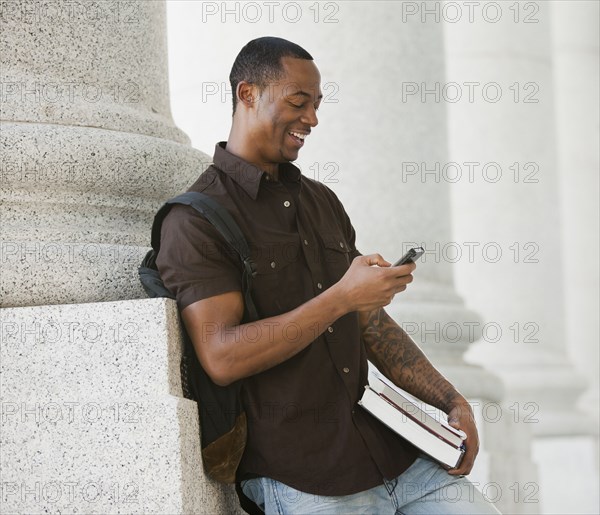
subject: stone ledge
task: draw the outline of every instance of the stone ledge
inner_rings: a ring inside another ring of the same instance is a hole
[[[0,309],[0,386],[2,393],[1,461],[3,489],[2,512],[35,513],[240,513],[232,485],[222,485],[207,479],[202,471],[197,405],[182,397],[179,367],[182,345],[176,303],[170,299],[145,299],[99,303]]]

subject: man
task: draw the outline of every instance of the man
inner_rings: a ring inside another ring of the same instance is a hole
[[[241,290],[241,266],[214,227],[187,206],[175,206],[164,221],[157,265],[165,283],[175,295],[186,327],[203,368],[217,385],[228,385],[243,378],[242,400],[248,417],[248,440],[236,475],[245,494],[268,513],[498,513],[463,476],[471,471],[478,449],[478,436],[469,404],[431,364],[416,345],[382,308],[412,282],[415,263],[393,267],[378,254],[363,256],[355,249],[355,232],[340,201],[327,186],[303,176],[292,163],[318,122],[317,111],[321,102],[320,74],[310,55],[299,46],[279,38],[266,37],[249,42],[237,57],[230,74],[234,112],[229,141],[217,144],[213,164],[190,189],[211,195],[229,210],[249,242],[257,268],[252,294],[262,320],[243,324],[244,306]],[[414,395],[448,413],[452,425],[466,432],[466,455],[458,468],[447,472],[357,405],[367,382],[367,357],[391,380]],[[453,488],[450,495],[439,495],[446,488]],[[456,502],[443,504],[444,497]]]

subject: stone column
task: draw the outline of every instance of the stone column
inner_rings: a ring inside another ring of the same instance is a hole
[[[539,406],[538,423],[531,425],[536,434],[562,434],[586,432],[588,420],[574,411],[574,403],[586,384],[568,361],[564,318],[565,314],[562,233],[558,187],[556,125],[549,4],[538,3],[527,10],[531,23],[524,23],[528,18],[523,10],[517,23],[515,11],[504,9],[502,20],[494,24],[481,19],[479,23],[456,25],[447,24],[448,78],[462,85],[465,93],[460,102],[450,102],[450,149],[452,160],[462,166],[463,174],[453,190],[457,235],[459,241],[475,241],[478,245],[471,264],[465,258],[458,265],[462,287],[481,309],[487,320],[497,323],[502,333],[498,342],[492,343],[492,336],[475,354],[501,374],[511,395],[523,401],[535,401]],[[473,103],[469,101],[464,85],[468,78],[475,82]],[[473,179],[467,174],[470,161]],[[479,276],[477,283],[467,279]]]
[[[149,242],[149,230],[154,212],[164,199],[186,188],[200,172],[207,156],[189,147],[188,137],[173,125],[169,106],[164,2],[100,2],[87,0],[78,2],[5,1],[1,3],[0,132],[0,218],[2,222],[0,248],[0,307],[113,300],[145,297],[136,278],[136,268]]]
[[[600,388],[598,367],[600,360],[598,344],[600,338],[598,322],[599,303],[598,252],[598,236],[600,232],[598,216],[599,124],[598,114],[599,68],[599,3],[583,1],[571,2],[552,2],[553,47],[558,168],[563,241],[563,248],[567,249],[565,279],[566,326],[569,336],[566,340],[569,355],[580,370],[584,371],[589,386],[583,398],[582,406],[598,423],[599,397]],[[570,252],[576,252],[576,258]]]
[[[600,497],[596,486],[600,480],[598,467],[599,353],[598,239],[599,231],[598,192],[599,149],[599,3],[580,1],[574,2],[560,1],[551,3],[551,19],[552,23],[557,146],[557,166],[559,171],[560,213],[562,224],[562,246],[565,250],[564,281],[565,306],[566,352],[589,386],[579,400],[578,406],[592,421],[572,435],[557,435],[538,440],[534,447],[536,459],[540,461],[540,477],[550,486],[546,507],[566,513],[576,510],[582,513],[600,513]],[[557,481],[556,470],[564,471],[568,481]],[[567,487],[572,494],[572,499],[565,499],[561,493]],[[575,507],[573,499],[578,499]]]
[[[205,479],[201,463],[197,405],[182,397],[179,364],[182,346],[176,304],[170,299],[119,300],[146,297],[139,284],[136,269],[150,242],[150,229],[154,213],[165,199],[186,189],[210,159],[188,145],[188,137],[175,127],[171,118],[167,82],[165,4],[161,1],[129,1],[101,2],[83,0],[78,2],[6,1],[0,2],[0,145],[1,157],[0,208],[0,351],[2,511],[24,513],[58,512],[97,513],[240,513],[233,490]]]
[[[472,23],[464,17],[459,23],[446,23],[448,66],[448,81],[458,85],[463,97],[457,98],[451,89],[446,100],[449,107],[450,158],[454,164],[446,180],[453,183],[453,213],[458,243],[477,245],[472,260],[465,256],[457,264],[457,279],[460,290],[477,305],[489,329],[487,337],[468,354],[468,358],[484,365],[502,378],[506,388],[504,408],[512,422],[512,430],[519,440],[532,438],[533,459],[538,463],[539,477],[532,470],[528,455],[513,454],[504,472],[516,482],[522,507],[554,512],[571,511],[586,512],[591,484],[582,448],[564,440],[540,453],[540,444],[555,436],[589,435],[593,428],[590,418],[575,406],[587,383],[570,362],[569,349],[572,334],[565,323],[567,270],[578,262],[570,246],[563,244],[564,223],[560,192],[561,180],[557,149],[561,145],[555,108],[555,72],[552,46],[551,6],[558,2],[496,3],[500,7],[476,12]],[[564,498],[564,491],[581,492]]]

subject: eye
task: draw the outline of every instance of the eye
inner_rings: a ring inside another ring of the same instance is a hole
[[[304,108],[304,104],[298,105],[291,102],[290,101],[290,105],[291,105],[295,108],[300,109]]]

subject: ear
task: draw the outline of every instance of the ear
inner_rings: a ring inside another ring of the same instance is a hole
[[[248,108],[252,108],[256,102],[259,96],[258,89],[256,85],[245,81],[240,81],[237,86],[236,92],[238,103],[244,104],[243,105]]]

